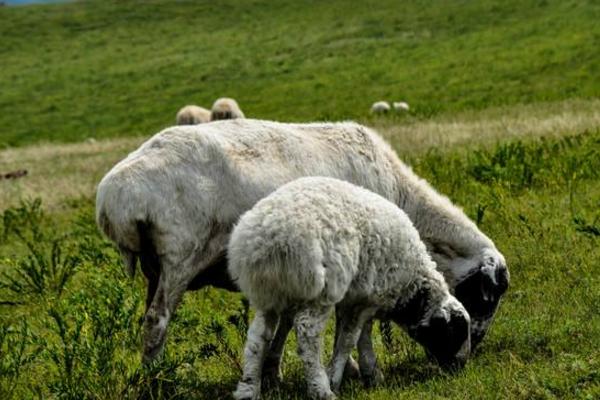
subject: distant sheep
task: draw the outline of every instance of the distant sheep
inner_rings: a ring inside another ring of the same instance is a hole
[[[205,108],[194,105],[186,105],[177,112],[176,119],[176,125],[193,125],[210,122],[211,120],[211,112]]]
[[[244,114],[239,107],[237,102],[231,98],[220,98],[215,101],[212,107],[211,116],[212,121],[218,120],[231,119],[245,118]]]
[[[228,249],[229,273],[256,309],[256,316],[249,328],[244,354],[243,376],[234,395],[235,399],[256,399],[260,396],[263,364],[282,314],[293,319],[298,343],[298,352],[304,363],[309,398],[332,399],[339,389],[348,357],[358,341],[363,325],[378,313],[387,316],[402,326],[442,364],[463,365],[470,352],[469,329],[470,320],[467,311],[451,294],[443,277],[436,267],[408,216],[394,204],[380,196],[360,187],[333,178],[309,177],[296,180],[281,187],[258,203],[241,217],[231,235]],[[320,360],[320,337],[333,306],[337,308],[339,331],[330,370],[330,382]],[[368,374],[375,366],[374,362],[360,368]]]
[[[392,105],[394,110],[399,112],[402,111],[409,111],[410,108],[408,103],[404,102],[393,102],[393,104]]]
[[[96,199],[96,218],[101,229],[118,246],[130,274],[134,273],[138,259],[148,284],[144,347],[144,359],[148,361],[161,352],[166,336],[168,323],[185,291],[209,285],[235,289],[227,275],[226,247],[233,225],[242,214],[283,184],[304,176],[327,176],[347,181],[366,188],[386,198],[406,212],[426,245],[430,254],[458,299],[464,304],[471,317],[472,345],[476,345],[486,333],[502,296],[508,287],[509,276],[504,258],[489,238],[457,207],[412,172],[381,137],[366,127],[353,123],[286,124],[267,121],[239,119],[198,125],[171,127],[156,135],[115,166],[99,183]],[[269,358],[272,371],[278,371],[279,357],[288,332],[283,325],[278,330]]]
[[[371,107],[371,112],[375,114],[380,114],[390,112],[391,108],[389,103],[385,101],[378,101],[374,103],[373,103]]]

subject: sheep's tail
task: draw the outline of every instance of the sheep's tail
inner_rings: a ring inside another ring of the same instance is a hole
[[[134,276],[139,256],[139,246],[140,240],[139,233],[135,225],[132,227],[130,222],[121,222],[117,224],[110,216],[110,213],[104,207],[98,207],[96,217],[97,225],[104,234],[115,243],[121,255],[127,274],[132,277]]]
[[[318,248],[314,251],[308,251],[303,254],[295,254],[272,243],[261,248],[252,248],[256,241],[237,238],[233,236],[228,251],[228,267],[231,278],[256,308],[264,310],[274,310],[281,311],[291,304],[314,300],[318,298],[326,288],[326,271]]]
[[[98,188],[96,200],[96,220],[99,228],[117,247],[121,255],[126,272],[130,277],[134,277],[136,271],[138,260],[145,275],[152,274],[158,274],[159,270],[155,247],[151,236],[152,225],[147,217],[147,213],[139,213],[140,202],[129,197],[130,193],[113,184],[108,179],[102,181]],[[134,211],[130,208],[121,206],[134,203],[138,205]]]

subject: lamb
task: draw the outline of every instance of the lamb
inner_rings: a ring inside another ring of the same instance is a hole
[[[335,397],[331,390],[338,391],[349,354],[356,345],[363,325],[378,313],[388,316],[401,325],[435,357],[443,364],[464,364],[470,352],[469,329],[469,316],[463,306],[451,295],[443,277],[436,267],[408,216],[393,203],[374,193],[349,183],[332,178],[306,177],[287,183],[259,202],[242,216],[232,232],[228,248],[229,274],[256,309],[256,315],[249,329],[244,354],[243,376],[234,395],[235,399],[257,399],[260,394],[262,366],[281,314],[293,317],[298,343],[298,352],[304,363],[309,397],[329,400]],[[320,337],[330,312],[335,305],[341,321],[330,371],[330,382],[320,361]]]
[[[304,176],[326,176],[350,182],[375,192],[399,206],[410,218],[454,294],[470,313],[472,347],[485,335],[503,294],[507,290],[509,277],[504,258],[489,238],[457,207],[412,172],[374,131],[355,123],[329,123],[291,124],[245,119],[236,119],[192,126],[175,126],[158,133],[108,172],[98,186],[96,200],[96,217],[99,227],[117,246],[122,254],[129,273],[133,275],[138,260],[148,282],[145,319],[144,360],[149,361],[159,354],[164,344],[168,324],[184,292],[209,285],[236,290],[227,274],[226,247],[233,225],[242,214],[283,184]],[[280,356],[292,321],[283,321],[279,326],[264,366],[274,378],[278,377]]]
[[[211,118],[211,112],[205,108],[194,105],[186,105],[177,112],[176,119],[176,125],[193,125],[210,122]]]
[[[391,108],[389,103],[385,101],[378,101],[374,103],[373,103],[371,107],[371,112],[375,114],[381,114],[389,112]]]
[[[245,118],[244,114],[239,107],[238,103],[234,99],[230,98],[218,98],[214,103],[212,107],[211,116],[212,121],[228,119],[232,119]]]

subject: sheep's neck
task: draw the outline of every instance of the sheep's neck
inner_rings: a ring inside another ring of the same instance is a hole
[[[469,258],[481,253],[484,248],[494,248],[493,244],[489,238],[481,232],[473,222],[465,215],[463,211],[437,192],[425,181],[415,175],[411,169],[398,160],[396,164],[398,188],[398,204],[407,214],[413,222],[421,237],[431,251],[448,255],[448,259],[463,258]]]

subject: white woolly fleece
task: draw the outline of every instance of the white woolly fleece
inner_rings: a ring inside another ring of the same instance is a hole
[[[233,231],[228,249],[230,275],[257,309],[281,311],[293,305],[316,301],[322,305],[332,305],[344,301],[392,308],[400,296],[411,296],[415,289],[412,285],[417,281],[427,280],[440,302],[449,296],[447,285],[437,270],[411,221],[401,209],[382,197],[365,189],[336,179],[320,177],[309,177],[296,180],[283,186],[262,200],[242,216]]]

